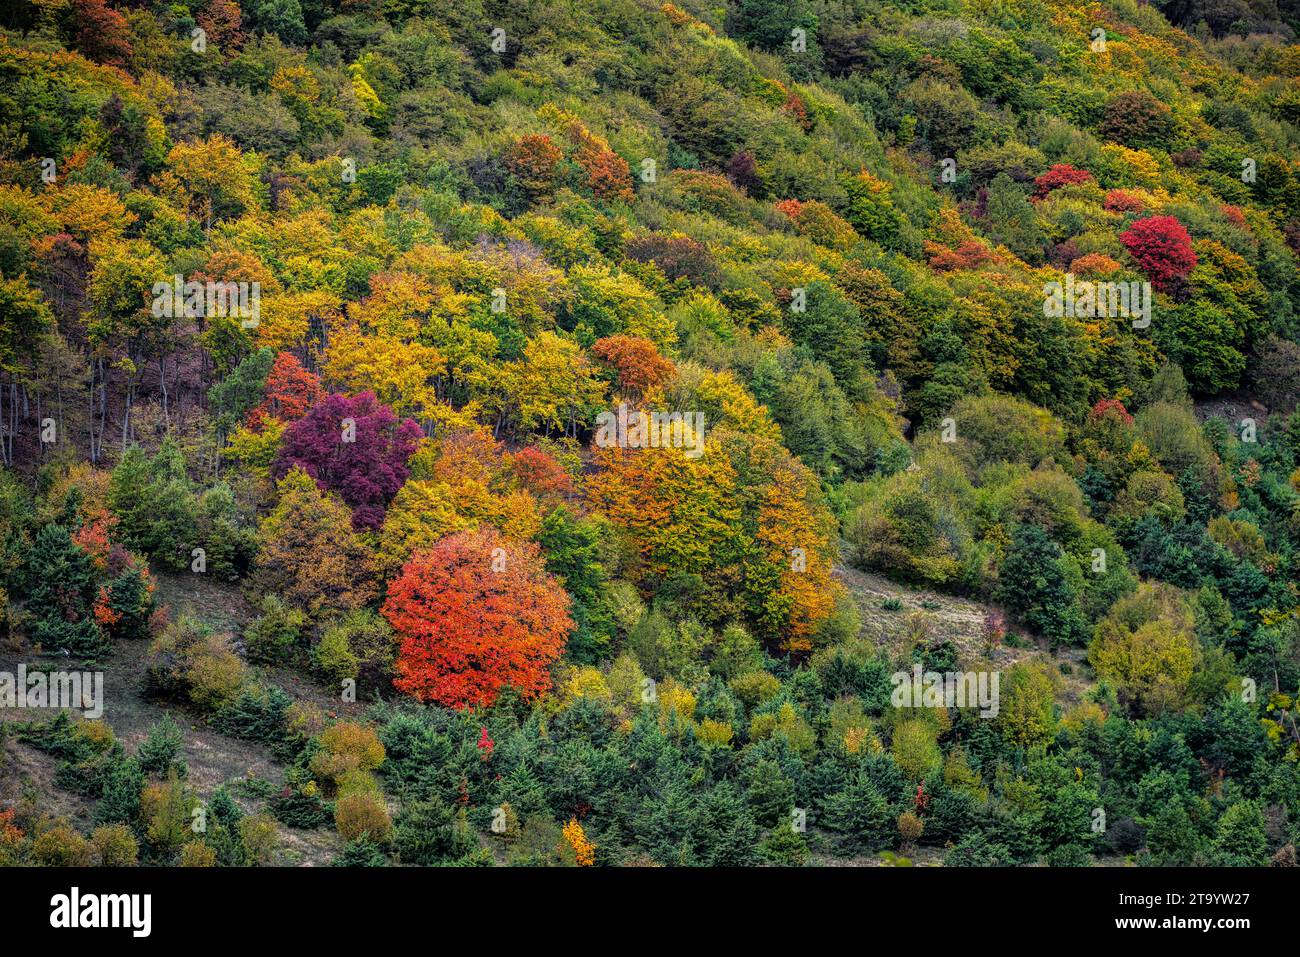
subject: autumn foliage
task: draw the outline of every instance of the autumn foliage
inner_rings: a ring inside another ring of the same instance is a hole
[[[561,497],[573,492],[573,480],[555,458],[534,446],[527,446],[512,456],[511,465],[515,477],[521,486],[539,498],[547,499]]]
[[[301,419],[322,398],[325,393],[318,376],[304,368],[292,353],[279,352],[266,379],[264,400],[248,414],[249,425],[255,424],[265,417],[271,417],[287,423]]]
[[[110,7],[102,0],[74,0],[72,7],[72,16],[76,26],[75,44],[80,51],[90,59],[112,66],[124,67],[132,52],[129,24],[123,15]]]
[[[1089,422],[1097,422],[1108,416],[1113,415],[1126,426],[1132,425],[1134,420],[1132,415],[1128,412],[1123,403],[1117,399],[1106,398],[1098,401],[1091,409],[1089,415]]]
[[[926,250],[931,267],[940,272],[975,269],[992,259],[989,249],[979,241],[971,239],[962,243],[954,249],[948,249],[936,243],[927,243]]]
[[[262,521],[258,535],[260,546],[256,561],[255,579],[262,588],[282,595],[287,602],[313,615],[324,612],[345,612],[359,607],[373,598],[374,583],[363,573],[369,557],[354,531],[348,509],[336,496],[324,492],[303,470],[293,468],[278,484],[278,503]]]
[[[612,150],[605,139],[591,132],[576,116],[563,115],[569,140],[577,147],[572,157],[584,174],[586,185],[597,199],[631,202],[634,198],[630,168],[624,158]]]
[[[1046,196],[1055,189],[1070,185],[1075,185],[1089,182],[1094,179],[1091,173],[1068,164],[1062,163],[1051,166],[1049,170],[1035,179],[1035,198],[1041,198]]]
[[[1179,220],[1172,216],[1153,216],[1134,222],[1119,238],[1129,253],[1158,289],[1167,290],[1173,282],[1187,275],[1197,265],[1197,257],[1192,247],[1191,236]]]
[[[1139,212],[1145,209],[1146,205],[1140,197],[1121,189],[1115,189],[1108,191],[1103,202],[1103,208],[1108,211],[1119,212]]]
[[[563,838],[573,852],[576,866],[587,867],[594,865],[596,846],[588,840],[581,824],[574,817],[562,829]]]
[[[217,45],[228,58],[233,57],[244,43],[245,34],[241,29],[241,9],[234,0],[210,0],[196,18],[199,24],[207,33],[209,41]]]
[[[399,421],[390,408],[379,402],[373,393],[364,392],[352,398],[332,393],[317,404],[307,415],[286,429],[272,472],[280,478],[297,466],[314,479],[323,489],[335,491],[351,508],[354,528],[377,528],[382,524],[386,506],[408,477],[407,461],[419,443],[421,432],[414,420]]]
[[[587,184],[597,199],[631,202],[634,197],[629,166],[621,156],[607,147],[584,143],[576,155],[576,160],[585,173]]]
[[[508,148],[505,155],[506,166],[532,195],[543,195],[554,187],[558,164],[563,160],[563,152],[547,135],[524,135]]]
[[[705,245],[687,236],[646,234],[629,241],[625,250],[630,259],[641,262],[652,262],[661,269],[670,280],[685,280],[694,285],[712,287],[717,284],[719,271],[714,259]]]
[[[504,686],[514,687],[529,701],[551,688],[550,665],[558,658],[574,625],[569,613],[569,598],[556,579],[546,572],[536,546],[517,544],[493,531],[459,532],[412,556],[390,587],[382,611],[400,640],[395,687],[419,699],[458,708],[490,705]]]
[[[371,865],[803,865],[924,843],[929,863],[1054,865],[1130,860],[1145,866],[1294,863],[1300,750],[1300,411],[1300,55],[1297,2],[1007,3],[444,4],[421,0],[26,0],[1,9],[0,200],[0,648],[84,666],[144,654],[139,691],[211,724],[232,756],[247,753],[278,787],[207,788],[171,723],[118,742],[106,722],[36,715],[16,732],[54,771],[11,810],[0,761],[0,866],[84,862],[239,866],[270,862],[279,824],[304,835],[283,861]],[[999,716],[976,722],[974,708],[894,712],[881,686],[915,662],[940,672],[1005,664]],[[76,822],[47,820],[51,787],[77,784]],[[791,803],[815,808],[816,835],[787,826]],[[1082,812],[1106,802],[1116,821],[1091,836]],[[204,834],[189,827],[199,799],[211,804]],[[311,836],[333,818],[342,841]]]
[[[597,341],[593,347],[593,354],[616,373],[618,386],[622,394],[629,398],[637,399],[653,388],[663,384],[677,372],[674,364],[662,356],[653,342],[643,336],[615,335]]]
[[[1079,275],[1088,276],[1102,276],[1109,275],[1121,269],[1121,265],[1109,257],[1099,253],[1090,253],[1073,260],[1070,264],[1069,271]]]

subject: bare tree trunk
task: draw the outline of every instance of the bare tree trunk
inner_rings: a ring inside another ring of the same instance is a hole
[[[0,439],[0,452],[3,456],[5,466],[12,466],[11,444],[10,446],[11,438],[6,428],[5,434]],[[3,390],[0,388],[0,421],[4,421],[3,411]]]
[[[13,448],[13,444],[18,422],[18,405],[17,384],[11,381],[10,386],[10,404],[9,447],[9,453],[8,458],[12,462],[14,455]]]
[[[178,417],[183,423],[184,415],[184,401],[185,391],[181,379],[181,362],[174,352],[172,357],[174,370],[173,383],[173,392],[176,396]]]
[[[128,446],[128,437],[130,426],[130,417],[133,404],[135,385],[135,378],[132,374],[128,379],[125,402],[125,406],[122,425],[122,452],[125,453]]]
[[[57,410],[57,416],[60,422],[65,421],[65,416],[62,389],[62,380],[58,379],[55,386],[55,403]],[[71,443],[71,433],[69,430],[69,440]]]
[[[159,359],[160,381],[160,387],[163,401],[164,421],[167,431],[170,432],[169,398],[166,381],[165,362],[164,357],[160,355]]]
[[[95,440],[95,395],[96,373],[96,362],[92,361],[90,365],[89,406],[88,430],[89,436],[89,455],[92,465],[97,464],[98,458]]]
[[[107,374],[102,357],[99,361],[100,371],[100,429],[98,443],[98,454],[103,455],[103,444],[106,436],[108,412],[107,399]]]

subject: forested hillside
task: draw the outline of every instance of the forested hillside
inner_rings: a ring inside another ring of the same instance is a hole
[[[1300,13],[1294,0],[732,0],[547,0],[12,0],[0,26],[0,670],[105,672],[103,717],[43,713],[0,695],[0,864],[741,865],[812,863],[1294,865],[1300,801]],[[898,695],[921,675],[967,675],[991,700]]]

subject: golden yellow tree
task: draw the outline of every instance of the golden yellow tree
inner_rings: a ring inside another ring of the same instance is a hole
[[[590,842],[587,838],[584,830],[576,818],[572,818],[562,829],[563,838],[572,850],[577,865],[581,867],[588,867],[594,865],[596,845]]]

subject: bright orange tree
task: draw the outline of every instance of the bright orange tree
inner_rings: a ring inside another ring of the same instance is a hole
[[[510,461],[512,470],[520,485],[538,497],[552,500],[559,499],[573,491],[573,482],[571,477],[554,457],[534,446],[527,446],[513,455]]]
[[[304,368],[292,353],[281,351],[277,356],[267,378],[263,403],[250,412],[248,419],[250,424],[259,422],[265,417],[272,417],[287,423],[301,419],[323,395],[325,391],[316,375]]]
[[[617,375],[619,388],[622,394],[633,399],[639,399],[650,389],[662,385],[676,373],[675,364],[662,356],[653,342],[647,338],[620,334],[600,339],[594,345],[592,351],[597,358],[612,368]]]
[[[549,667],[559,656],[574,625],[569,613],[569,598],[557,580],[545,571],[538,547],[517,543],[490,530],[456,533],[415,554],[406,563],[397,579],[390,584],[382,611],[401,641],[394,686],[419,699],[458,708],[490,705],[504,686],[514,686],[527,701],[547,692],[551,685]]]

